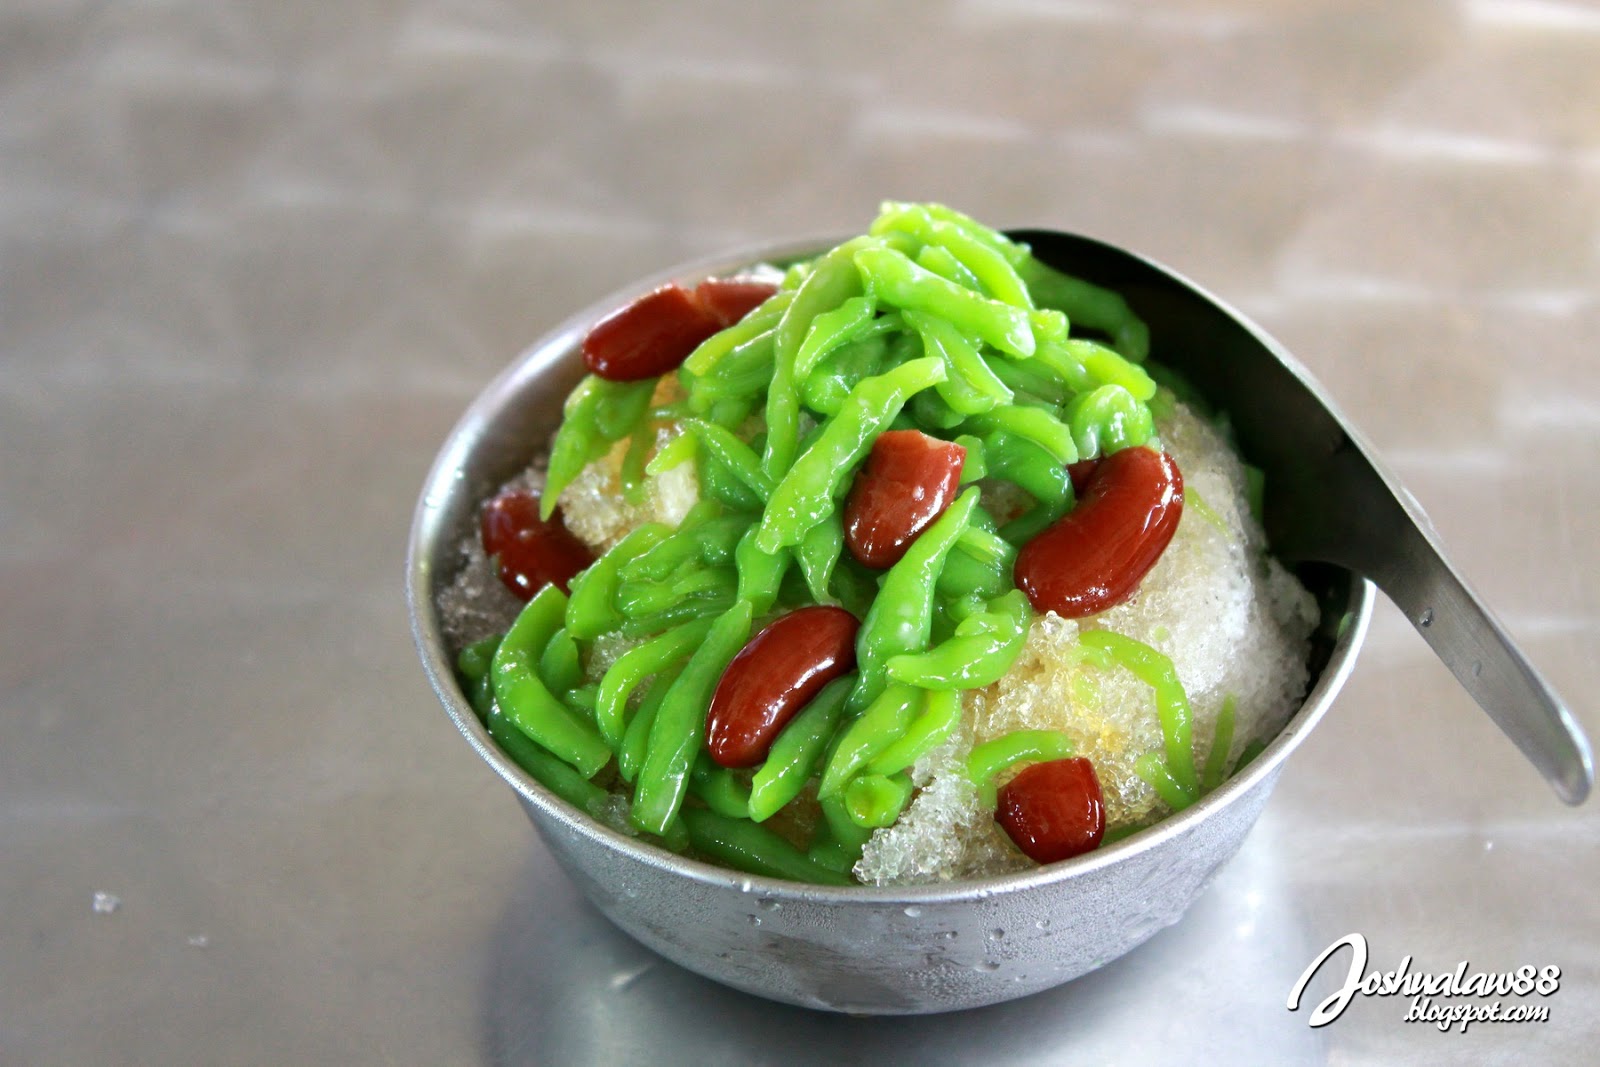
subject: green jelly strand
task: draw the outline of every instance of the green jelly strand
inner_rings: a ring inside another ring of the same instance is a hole
[[[977,345],[947,321],[922,312],[906,311],[903,316],[906,323],[920,335],[926,354],[942,359],[946,365],[947,379],[936,387],[938,394],[950,408],[964,416],[990,411],[1013,400],[1013,393],[980,356]]]
[[[1123,387],[1140,402],[1148,403],[1156,394],[1157,384],[1145,368],[1129,360],[1114,350],[1092,341],[1074,339],[1066,342],[1066,347],[1078,357],[1085,370],[1098,385],[1113,384]]]
[[[723,509],[720,503],[702,499],[695,502],[688,510],[678,525],[659,541],[640,552],[620,567],[618,573],[624,581],[664,577],[683,563],[696,556],[693,530],[703,524],[722,515]]]
[[[1017,268],[1038,304],[1063,311],[1075,325],[1100,331],[1110,336],[1116,349],[1129,359],[1142,363],[1149,353],[1149,331],[1146,325],[1131,309],[1123,297],[1112,291],[1062,273],[1029,255]]]
[[[1055,457],[1032,441],[1005,430],[995,429],[985,434],[982,439],[991,476],[1011,481],[1041,503],[1071,503],[1071,480],[1064,467]]]
[[[836,309],[818,314],[811,324],[804,341],[795,356],[793,372],[797,382],[803,382],[827,355],[852,340],[874,320],[876,313],[876,301],[866,296],[848,298]]]
[[[1135,773],[1153,788],[1160,799],[1176,812],[1192,804],[1195,798],[1171,773],[1165,760],[1156,753],[1144,753],[1135,762]]]
[[[978,337],[1001,351],[1020,358],[1032,356],[1036,344],[1033,325],[1027,310],[989,299],[920,267],[902,253],[883,247],[867,247],[855,253],[855,262],[870,293],[886,304],[909,310],[924,311],[950,322],[959,330]]]
[[[628,721],[617,756],[619,774],[628,784],[634,782],[647,752],[649,734],[662,701],[681,671],[683,663],[667,667],[654,677],[644,698]]]
[[[980,688],[990,685],[1008,672],[1019,654],[1026,639],[1031,611],[1026,596],[1019,590],[1013,590],[990,603],[988,611],[967,617],[956,626],[953,636],[927,652],[897,656],[888,661],[886,672],[891,680],[937,690],[956,690]]]
[[[548,519],[553,514],[559,496],[586,465],[606,453],[614,442],[632,434],[647,412],[656,384],[654,379],[637,382],[611,382],[591,375],[585,377],[568,397],[564,405],[563,419],[552,443],[545,487],[541,501],[541,518]]]
[[[776,327],[794,297],[791,291],[780,291],[742,319],[702,342],[687,358],[680,369],[689,378],[702,378],[712,374],[725,359],[735,350]]]
[[[1258,525],[1264,521],[1265,474],[1262,469],[1246,463],[1244,467],[1246,496],[1251,513]]]
[[[760,501],[765,502],[773,493],[773,480],[763,469],[759,458],[753,449],[730,430],[717,424],[698,420],[688,420],[686,424],[688,429],[700,442],[704,450],[726,466]]]
[[[843,793],[845,810],[850,819],[859,826],[872,829],[887,827],[897,821],[909,803],[915,787],[909,776],[902,773],[890,776],[868,773],[849,781]]]
[[[677,817],[687,786],[687,778],[704,737],[706,709],[722,672],[748,639],[752,618],[750,603],[741,601],[719,616],[665,697],[652,727],[646,757],[638,777],[632,819],[639,828],[659,834]]]
[[[830,587],[834,600],[857,618],[864,618],[878,592],[877,573],[862,566],[847,552],[839,557],[834,570]]]
[[[863,283],[854,263],[855,252],[882,244],[873,238],[863,237],[848,241],[818,258],[810,274],[801,285],[776,328],[773,375],[767,392],[766,413],[767,440],[763,456],[763,469],[774,480],[791,466],[798,446],[799,389],[802,378],[797,373],[796,361],[815,320],[822,314],[835,310],[851,298],[862,295]]]
[[[545,750],[514,725],[503,708],[494,705],[487,715],[487,727],[491,738],[508,758],[546,788],[569,804],[595,818],[600,818],[609,797],[606,790],[591,782],[565,762]]]
[[[963,711],[961,693],[954,690],[939,690],[927,692],[925,710],[909,724],[900,738],[882,750],[867,763],[867,772],[880,775],[895,775],[910,768],[920,759],[945,742],[960,725]]]
[[[620,572],[623,581],[663,580],[687,564],[698,562],[714,566],[730,563],[739,539],[756,517],[750,512],[725,514],[720,503],[703,500],[695,504],[677,529],[664,540],[623,566]]]
[[[999,533],[1012,544],[1020,545],[1061,517],[1073,506],[1074,498],[1070,477],[1064,467],[1040,447],[1004,431],[993,431],[983,438],[991,476],[1008,479],[1036,499],[1036,508],[1007,524]]]
[[[969,288],[980,289],[994,298],[1017,307],[1031,309],[1034,304],[1026,285],[1016,270],[1013,260],[1020,260],[1016,246],[992,230],[962,216],[963,222],[939,218],[924,205],[908,205],[895,213],[893,227],[930,247],[923,250],[938,249],[949,255],[974,282]]]
[[[1009,767],[1021,761],[1039,762],[1070,757],[1075,750],[1074,742],[1066,734],[1052,730],[1018,730],[975,746],[967,761],[967,775],[978,789],[980,806],[985,809],[991,809],[996,805],[997,788],[994,778]]]
[[[914,423],[910,427],[894,424],[893,429],[914,428],[929,431],[941,437],[961,426],[966,420],[966,416],[951,406],[936,389],[915,395],[907,409]]]
[[[1121,634],[1106,630],[1086,630],[1080,636],[1080,642],[1087,647],[1104,650],[1115,661],[1154,689],[1158,714],[1164,738],[1166,767],[1191,803],[1198,797],[1199,784],[1193,757],[1192,715],[1187,695],[1170,659],[1152,647]]]
[[[842,794],[819,800],[824,817],[808,854],[813,861],[841,873],[848,873],[860,859],[866,842],[871,838],[873,831],[858,825],[849,817]]]
[[[1013,406],[998,409],[973,421],[975,429],[981,432],[1003,431],[1015,437],[1032,443],[1047,453],[1058,466],[1065,466],[1078,461],[1079,455],[1076,447],[1072,428],[1055,418],[1050,412],[1040,408],[1018,407]]]
[[[923,220],[946,223],[958,228],[971,238],[988,246],[1008,260],[1014,268],[1020,268],[1031,256],[1026,248],[1011,241],[1001,233],[960,212],[938,203],[925,203],[886,201],[880,205],[880,213],[868,232],[886,237],[896,232],[914,235],[926,224]]]
[[[759,526],[751,526],[742,537],[735,550],[735,562],[738,578],[736,596],[739,601],[749,603],[756,615],[766,615],[776,602],[792,556],[788,550],[781,548],[771,553],[763,549],[757,543]]]
[[[722,865],[755,874],[809,884],[828,885],[850,885],[850,879],[839,872],[815,861],[773,832],[746,819],[730,818],[711,810],[685,809],[680,815],[688,831],[689,842],[696,851]]]
[[[799,544],[808,530],[835,508],[835,500],[879,433],[886,428],[911,396],[944,380],[944,366],[939,360],[925,357],[902,364],[858,384],[836,416],[825,424],[812,445],[801,455],[774,488],[763,515],[756,544],[771,554],[786,546]]]
[[[1242,750],[1239,758],[1234,767],[1233,773],[1238,774],[1265,751],[1268,742],[1260,738],[1255,738],[1246,744]]]
[[[644,500],[647,485],[645,468],[655,439],[655,435],[649,421],[640,424],[629,437],[629,443],[621,465],[619,479],[624,498],[628,503],[639,504]]]
[[[916,256],[917,265],[954,283],[975,291],[983,292],[983,286],[975,274],[955,257],[947,248],[936,245],[929,245],[922,248]]]
[[[959,262],[978,278],[983,288],[994,298],[1017,307],[1032,309],[1034,304],[1026,285],[1008,256],[995,247],[978,239],[968,230],[946,221],[935,221],[930,228],[931,241],[949,250]]]
[[[757,822],[765,821],[800,794],[807,783],[815,774],[826,747],[835,735],[854,678],[847,676],[833,680],[786,725],[773,743],[766,760],[754,774],[747,816]]]
[[[1016,361],[996,356],[983,356],[985,365],[1013,394],[1020,402],[1030,399],[1053,405],[1063,404],[1073,396],[1073,390],[1049,369],[1037,355],[1032,360]]]
[[[492,680],[486,676],[471,686],[468,696],[469,703],[481,722],[487,722],[487,718],[494,703]]]
[[[1083,350],[1072,338],[1056,342],[1050,342],[1039,345],[1029,365],[1048,373],[1050,377],[1065,386],[1070,394],[1085,392],[1095,387],[1096,382],[1081,361]]]
[[[1153,418],[1147,405],[1138,401],[1123,387],[1114,384],[1101,386],[1091,392],[1075,397],[1067,406],[1066,415],[1079,451],[1084,458],[1093,458],[1147,443],[1154,434]]]
[[[577,643],[564,627],[555,632],[541,653],[538,670],[540,677],[553,692],[564,692],[578,688],[583,683],[583,675]]]
[[[555,584],[546,586],[526,605],[496,651],[491,670],[495,699],[512,724],[555,756],[574,767],[584,778],[591,778],[612,759],[610,749],[591,724],[578,719],[550,690],[535,669],[537,658],[561,626],[568,599]]]
[[[742,482],[727,465],[701,447],[697,452],[697,475],[700,492],[703,498],[716,501],[733,510],[759,512],[763,503],[762,499]]]
[[[748,818],[750,787],[735,771],[719,766],[704,750],[697,755],[690,777],[689,791],[719,815],[742,820]]]
[[[569,708],[582,713],[583,717],[592,718],[597,697],[598,687],[597,683],[590,683],[568,691],[563,694],[563,703]]]
[[[827,798],[838,794],[852,778],[876,756],[903,737],[925,699],[923,691],[911,686],[895,684],[886,687],[864,712],[846,727],[825,766],[818,791],[819,798]]]
[[[771,380],[774,365],[776,329],[769,328],[738,345],[705,377],[693,379],[688,388],[688,409],[701,414],[710,411],[720,401],[757,393]]]
[[[1237,701],[1235,696],[1229,692],[1225,697],[1219,711],[1213,740],[1201,776],[1201,792],[1209,793],[1218,787],[1226,776],[1228,756],[1232,743],[1235,726]]]
[[[650,523],[636,528],[577,576],[571,584],[571,599],[567,602],[564,624],[569,634],[577,640],[591,640],[620,626],[624,619],[613,603],[622,580],[621,571],[624,566],[667,538],[672,531],[662,524]]]
[[[465,646],[458,655],[456,663],[458,672],[464,680],[470,684],[475,684],[488,676],[494,655],[502,639],[502,635],[494,635]]]
[[[698,442],[692,434],[679,433],[666,442],[656,453],[646,465],[646,474],[650,476],[658,476],[694,459],[698,450]]]
[[[978,487],[968,487],[941,516],[911,543],[904,556],[885,573],[879,592],[861,625],[857,640],[858,683],[850,701],[853,708],[862,708],[876,699],[886,683],[886,663],[895,656],[925,650],[931,635],[934,595],[939,572],[949,552],[966,527],[980,499]]]
[[[974,595],[986,600],[998,597],[1014,588],[1012,572],[1017,549],[997,534],[977,528],[975,524],[962,534],[941,570],[937,585],[938,595],[947,601],[958,601]]]
[[[989,598],[996,597],[1011,588],[1011,557],[993,561],[986,555],[978,557],[961,541],[957,541],[939,574],[938,593],[942,600],[953,601],[969,597]]]
[[[712,594],[699,596],[677,603],[657,613],[626,619],[617,628],[617,632],[626,637],[647,637],[659,634],[673,627],[695,619],[712,618],[722,614],[735,603],[736,595],[722,582],[719,590]]]
[[[624,729],[625,710],[629,697],[645,679],[662,671],[690,654],[705,638],[712,626],[712,620],[704,619],[689,622],[659,635],[631,649],[618,658],[607,670],[597,692],[595,712],[596,722],[602,736],[613,748],[620,743]]]
[[[837,414],[857,384],[884,371],[888,363],[889,341],[882,331],[860,336],[825,356],[807,377],[801,387],[802,400],[807,408],[820,415],[830,417]]]
[[[954,443],[962,447],[965,453],[961,473],[960,484],[964,486],[985,478],[988,474],[988,467],[982,440],[973,434],[963,434],[956,437]]]
[[[692,568],[668,581],[642,581],[625,583],[619,587],[616,599],[618,609],[628,621],[660,615],[697,600],[723,600],[732,598],[736,595],[737,573],[731,566],[730,567]]]
[[[842,517],[839,512],[835,511],[811,528],[793,552],[813,600],[820,604],[832,603],[829,585],[844,546],[844,533]]]

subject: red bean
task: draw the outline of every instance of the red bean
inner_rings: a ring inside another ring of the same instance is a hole
[[[1019,553],[1013,570],[1016,582],[1039,612],[1053,611],[1066,618],[1079,618],[1101,612],[1129,598],[1169,544],[1182,513],[1183,487],[1180,471],[1169,455],[1134,446],[1100,459],[1074,509],[1028,542]]]
[[[730,278],[713,278],[700,282],[693,294],[705,308],[715,315],[724,327],[735,324],[778,291],[776,285],[748,278],[734,277]]]
[[[995,819],[1021,851],[1040,864],[1051,863],[1094,850],[1100,844],[1106,827],[1102,791],[1091,761],[1078,757],[1033,764],[998,791]]]
[[[581,346],[586,367],[597,376],[612,381],[635,381],[656,377],[678,367],[701,342],[724,327],[721,319],[692,293],[673,283],[656,289],[600,321],[588,333]]]
[[[874,443],[865,466],[853,485],[844,511],[845,541],[853,556],[866,567],[884,569],[899,561],[913,540],[942,514],[957,494],[966,449],[913,430],[891,430],[880,435]]]
[[[1087,489],[1099,462],[1098,458],[1097,459],[1083,460],[1068,465],[1067,471],[1076,495],[1081,497]]]
[[[750,640],[731,662],[717,685],[708,713],[706,747],[715,761],[725,767],[751,767],[763,762],[781,729],[830,681],[856,668],[855,643],[859,621],[841,607],[811,606],[781,616]]]
[[[555,584],[567,591],[571,578],[594,561],[589,549],[566,528],[558,509],[549,521],[539,519],[539,496],[526,490],[508,488],[485,504],[480,516],[480,537],[485,552],[498,558],[499,576],[508,589],[521,600],[528,600],[546,585]]]

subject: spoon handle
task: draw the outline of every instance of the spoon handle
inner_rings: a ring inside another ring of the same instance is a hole
[[[1492,613],[1448,561],[1422,508],[1353,441],[1348,439],[1321,465],[1316,482],[1322,502],[1320,522],[1293,521],[1289,552],[1298,558],[1327,560],[1371,578],[1407,617],[1471,696],[1535,766],[1562,800],[1576,806],[1588,796],[1593,780],[1593,759],[1588,741],[1563,700],[1528,661]]]
[[[1590,745],[1561,697],[1528,661],[1497,619],[1448,562],[1428,529],[1415,525],[1390,574],[1376,580],[1469,693],[1542,774],[1562,800],[1575,806],[1587,797],[1594,777]]]

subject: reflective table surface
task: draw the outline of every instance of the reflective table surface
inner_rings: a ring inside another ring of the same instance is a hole
[[[965,1014],[891,1021],[827,1016],[750,999],[668,965],[612,929],[557,872],[503,784],[462,744],[427,688],[407,634],[401,583],[408,516],[433,451],[473,394],[522,347],[578,306],[679,260],[758,240],[860,228],[883,197],[943,200],[997,224],[1075,229],[1169,263],[1256,318],[1313,370],[1427,509],[1455,560],[1595,733],[1600,578],[1600,11],[1574,0],[1474,0],[1380,4],[961,0],[873,5],[382,3],[16,0],[0,11],[0,1064],[1052,1062],[1590,1063],[1600,1023],[1600,807],[1564,808],[1387,604],[1343,697],[1290,764],[1261,824],[1186,918],[1122,960],[1052,993]],[[1559,967],[1554,991],[1436,997],[1433,1007],[1547,1007],[1546,1021],[1472,1023],[1465,1033],[1407,1019],[1413,996],[1357,995],[1335,1022],[1312,1029],[1310,1011],[1344,981],[1348,950],[1316,972],[1298,1012],[1285,1009],[1291,988],[1322,950],[1352,932],[1365,936],[1371,971],[1495,973]]]

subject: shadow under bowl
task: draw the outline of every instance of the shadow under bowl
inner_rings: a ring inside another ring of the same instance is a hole
[[[807,1007],[860,1014],[932,1013],[997,1003],[1056,986],[1115,960],[1179,918],[1240,845],[1261,811],[1289,756],[1325,713],[1353,666],[1373,608],[1374,586],[1340,568],[1304,565],[1297,571],[1323,610],[1313,639],[1309,693],[1293,717],[1260,756],[1200,802],[1146,830],[1079,858],[1007,876],[913,888],[821,887],[749,875],[680,856],[614,831],[572,808],[527,775],[493,744],[460,690],[436,603],[461,563],[456,546],[475,526],[478,504],[546,448],[567,393],[584,372],[578,348],[586,329],[605,314],[665,281],[691,282],[763,262],[784,264],[832,246],[817,241],[771,246],[690,264],[640,282],[579,313],[527,350],[477,398],[447,439],[426,481],[410,536],[407,589],[413,630],[424,667],[443,706],[467,741],[508,784],[566,874],[612,922],[650,948],[692,971],[750,993]],[[1265,470],[1267,491],[1300,468],[1291,458],[1326,419],[1327,405],[1311,377],[1262,331],[1207,293],[1159,265],[1090,239],[1045,230],[1014,233],[1057,268],[1120,292],[1151,327],[1152,356],[1199,384],[1209,401],[1232,416],[1246,456]],[[1248,407],[1262,385],[1236,368],[1267,367],[1275,396],[1287,391],[1324,415],[1322,421]]]

